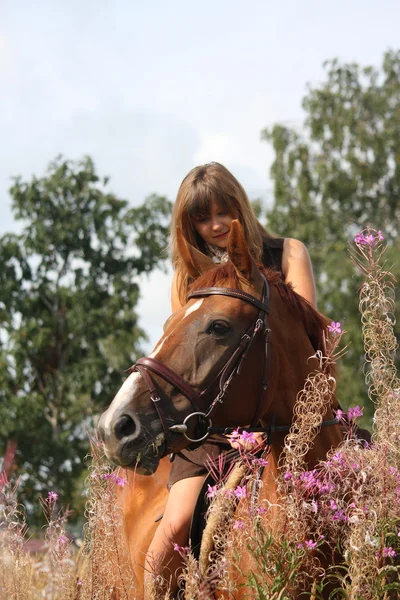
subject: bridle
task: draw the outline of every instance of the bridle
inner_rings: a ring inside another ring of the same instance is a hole
[[[171,442],[171,433],[181,433],[190,443],[201,444],[210,434],[219,433],[230,433],[234,431],[234,427],[213,427],[211,417],[218,403],[223,403],[230,385],[235,374],[239,375],[244,361],[257,336],[261,334],[264,338],[263,369],[262,380],[256,408],[250,427],[240,428],[242,430],[267,433],[267,443],[272,432],[288,432],[292,425],[276,425],[274,415],[266,427],[258,426],[264,395],[268,387],[268,379],[271,351],[271,331],[269,327],[268,318],[270,306],[270,293],[268,281],[262,274],[263,284],[261,300],[241,290],[227,288],[213,287],[201,288],[188,294],[188,299],[216,295],[222,295],[242,300],[258,308],[258,313],[248,329],[241,337],[239,344],[211,383],[199,393],[179,375],[167,366],[152,357],[141,357],[129,370],[139,372],[146,384],[151,398],[162,425],[165,437],[165,446],[164,455],[179,450],[178,445]],[[170,384],[189,400],[194,410],[181,423],[170,425],[166,410],[165,403],[159,394],[157,387],[152,377],[151,372]],[[198,438],[189,437],[187,433],[189,420],[197,418],[197,423],[203,431]],[[210,392],[217,382],[219,390],[211,402],[207,401]],[[335,418],[324,422],[320,426],[338,424],[339,420]]]
[[[271,340],[268,319],[270,301],[269,284],[263,275],[263,287],[261,300],[241,290],[226,288],[213,287],[201,288],[188,294],[188,299],[218,295],[222,295],[242,300],[258,308],[258,313],[248,329],[241,337],[239,344],[225,363],[211,383],[199,393],[179,375],[174,371],[156,359],[149,357],[140,358],[131,369],[140,373],[146,384],[162,425],[166,440],[166,453],[174,451],[174,447],[170,443],[171,433],[181,433],[190,443],[199,443],[203,441],[211,434],[216,432],[212,425],[211,417],[218,403],[223,403],[233,378],[235,374],[240,374],[243,363],[258,334],[264,335],[265,346],[262,384],[255,413],[251,425],[255,427],[259,419],[262,405],[262,398],[268,386],[268,375],[270,360],[270,348]],[[190,401],[193,411],[184,419],[183,423],[169,425],[164,403],[152,378],[151,373],[156,375],[173,386]],[[197,438],[189,437],[187,433],[188,422],[196,417],[203,430],[202,434]],[[218,383],[218,392],[211,402],[207,400],[211,389]],[[224,432],[228,432],[229,428],[222,428]]]

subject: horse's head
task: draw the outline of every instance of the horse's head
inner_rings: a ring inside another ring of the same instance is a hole
[[[187,270],[195,279],[187,304],[167,320],[162,337],[149,357],[138,361],[106,412],[101,417],[98,428],[109,459],[119,465],[138,469],[142,473],[153,473],[161,457],[202,439],[209,425],[237,427],[256,421],[266,422],[273,410],[276,420],[290,423],[295,398],[310,370],[317,365],[307,359],[316,352],[310,341],[310,335],[322,344],[323,318],[281,281],[275,272],[266,272],[267,283],[250,254],[239,222],[233,220],[227,248],[230,262],[218,266],[179,237],[180,248]]]

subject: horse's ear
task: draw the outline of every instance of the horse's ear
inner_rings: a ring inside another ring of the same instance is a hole
[[[195,279],[205,272],[216,266],[214,262],[207,256],[186,241],[186,240],[179,228],[177,231],[177,244],[180,255],[189,275]]]
[[[262,277],[258,268],[250,253],[243,231],[239,221],[235,219],[232,221],[227,248],[229,258],[233,265],[239,277],[244,278],[254,286],[258,290],[262,289],[263,282]]]

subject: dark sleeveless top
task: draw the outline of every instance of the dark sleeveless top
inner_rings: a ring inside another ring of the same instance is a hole
[[[169,489],[175,483],[185,478],[197,476],[206,476],[209,471],[207,468],[207,461],[215,462],[221,452],[226,452],[226,469],[229,465],[230,459],[235,460],[238,455],[237,451],[233,449],[228,441],[221,436],[211,436],[199,447],[194,450],[183,450],[174,457],[168,482]],[[263,241],[263,250],[262,261],[264,266],[268,268],[273,268],[279,271],[284,279],[284,275],[282,269],[282,259],[284,238],[265,238]]]

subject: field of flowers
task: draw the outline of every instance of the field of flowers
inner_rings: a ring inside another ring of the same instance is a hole
[[[229,575],[244,550],[249,551],[254,559],[246,577],[254,600],[294,600],[293,590],[302,582],[310,592],[301,597],[317,600],[328,587],[332,599],[361,600],[387,600],[400,597],[400,383],[395,367],[396,341],[394,307],[395,282],[386,267],[384,238],[380,231],[366,230],[356,236],[351,251],[354,262],[365,277],[360,293],[360,310],[365,349],[365,372],[367,393],[376,406],[371,444],[354,436],[363,407],[355,406],[335,414],[346,426],[348,434],[342,444],[311,471],[307,470],[304,458],[312,446],[324,409],[335,388],[335,382],[327,367],[332,361],[337,362],[343,350],[338,346],[348,343],[339,321],[332,322],[327,333],[327,353],[319,356],[321,369],[309,376],[298,398],[292,427],[286,438],[278,486],[282,501],[274,510],[284,523],[285,539],[273,539],[265,525],[265,517],[272,508],[259,500],[260,468],[269,457],[255,458],[249,449],[255,441],[251,434],[235,433],[241,442],[242,461],[231,474],[228,484],[209,487],[208,496],[211,500],[207,533],[212,542],[213,564],[208,564],[209,548],[204,548],[197,562],[187,548],[175,547],[186,559],[185,582],[186,598],[208,598],[209,583],[230,589]],[[81,547],[77,548],[67,532],[68,511],[59,511],[63,500],[50,490],[42,503],[47,522],[45,533],[46,551],[35,555],[26,551],[27,530],[23,508],[18,503],[18,483],[10,483],[4,476],[0,481],[0,599],[30,600],[40,598],[56,600],[136,598],[122,533],[121,514],[115,501],[115,494],[127,481],[103,461],[100,444],[92,439],[92,459],[88,483],[85,530]],[[334,567],[325,568],[323,557],[330,553]],[[235,517],[233,507],[239,502],[246,508]],[[230,544],[226,545],[228,531]]]

